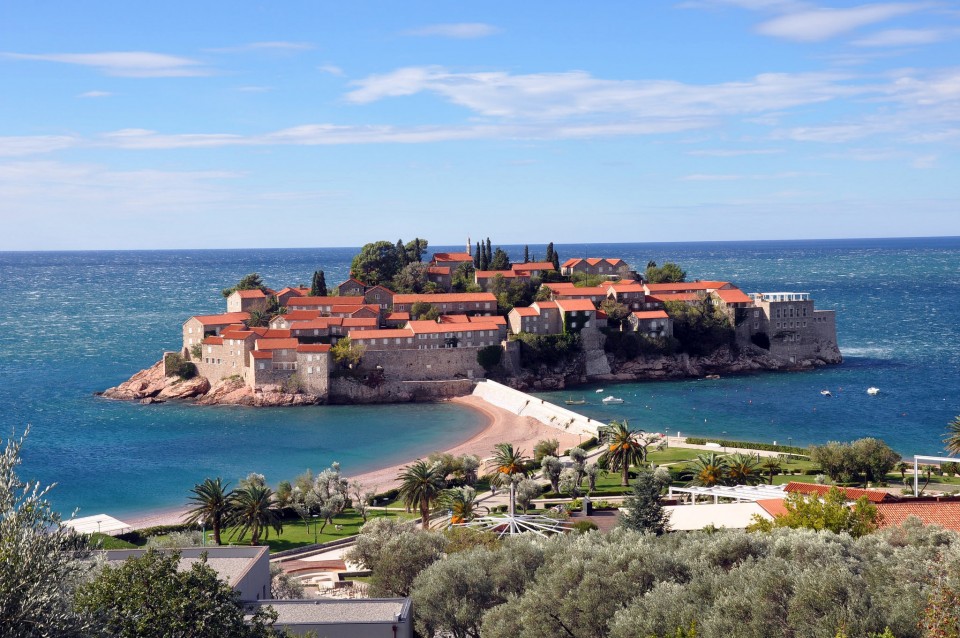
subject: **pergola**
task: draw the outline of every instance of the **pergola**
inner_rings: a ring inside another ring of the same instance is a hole
[[[715,504],[722,498],[731,499],[737,502],[752,502],[767,499],[781,499],[785,497],[784,486],[758,485],[754,486],[746,485],[738,485],[734,486],[686,487],[669,487],[668,497],[672,498],[676,494],[690,494],[693,506],[697,504],[697,498],[703,496],[712,497]]]
[[[109,535],[114,535],[126,532],[132,529],[130,525],[103,513],[98,515],[72,519],[63,522],[64,526],[74,529],[77,533],[84,534],[102,533]]]
[[[515,495],[516,485],[511,481],[510,488],[510,497],[508,511],[505,515],[497,515],[478,517],[466,522],[453,524],[452,527],[464,527],[480,531],[491,531],[497,533],[499,538],[508,535],[515,535],[530,532],[546,537],[551,534],[561,533],[569,529],[569,523],[541,515],[516,514]]]
[[[939,463],[952,462],[957,463],[960,459],[953,457],[940,457],[930,456],[914,455],[914,495],[915,497],[919,496],[919,462],[922,461],[930,462],[931,461]]]

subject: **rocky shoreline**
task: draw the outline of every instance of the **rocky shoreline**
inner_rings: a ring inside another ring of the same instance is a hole
[[[758,348],[740,349],[724,348],[702,357],[681,354],[620,360],[608,353],[609,373],[588,375],[586,357],[583,353],[561,368],[547,368],[525,371],[520,375],[494,378],[500,382],[522,391],[550,391],[566,389],[590,383],[607,383],[701,378],[711,375],[737,375],[768,371],[786,371],[805,370],[842,362],[842,356],[835,346],[821,351],[814,357],[788,363]],[[240,377],[229,377],[213,383],[201,376],[188,379],[164,375],[164,365],[162,361],[134,375],[128,380],[99,394],[106,399],[137,401],[144,405],[169,401],[184,401],[202,405],[233,405],[255,407],[284,407],[322,404],[329,402],[323,397],[301,392],[286,391],[280,386],[264,386],[255,390],[245,385]],[[350,403],[378,403],[444,399],[450,396],[433,396],[426,387],[423,392],[409,392],[393,395],[350,396]]]

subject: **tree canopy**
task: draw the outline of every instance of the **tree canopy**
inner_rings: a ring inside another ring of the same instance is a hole
[[[226,298],[236,291],[251,290],[260,290],[266,292],[267,289],[258,273],[251,273],[241,278],[235,286],[221,290],[222,296]]]
[[[662,266],[658,267],[654,261],[649,262],[644,274],[644,278],[647,283],[676,283],[685,281],[687,273],[678,265],[672,262],[665,262]]]
[[[316,270],[313,275],[311,287],[309,295],[312,296],[328,296],[328,291],[325,278],[325,274],[323,270]]]
[[[383,285],[390,285],[393,279],[405,264],[404,256],[398,252],[396,244],[382,240],[364,245],[359,253],[353,259],[351,265],[351,275],[368,286]]]

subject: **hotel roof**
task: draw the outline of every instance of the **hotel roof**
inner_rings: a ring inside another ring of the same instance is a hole
[[[529,262],[525,263],[512,264],[512,270],[517,271],[548,270],[554,270],[553,262]]]
[[[329,352],[332,346],[328,344],[301,344],[297,346],[297,352],[314,353],[318,353]]]
[[[289,300],[288,305],[291,307],[302,307],[332,305],[361,305],[365,302],[363,296],[351,296],[346,295],[342,296],[311,297],[307,296]]]
[[[915,517],[926,525],[935,525],[955,531],[960,531],[960,501],[918,501],[910,499],[905,499],[898,502],[881,502],[876,505],[878,511],[882,516],[881,527],[900,526],[911,516]]]
[[[249,320],[250,316],[248,312],[232,312],[213,315],[200,315],[191,317],[186,321],[196,320],[205,325],[226,325],[243,322]]]
[[[655,310],[653,311],[636,311],[631,314],[638,319],[644,320],[649,319],[665,319],[670,317],[664,310]]]
[[[432,260],[432,262],[473,262],[473,257],[467,253],[434,253]]]
[[[885,491],[843,487],[845,488],[836,488],[842,490],[847,498],[851,500],[857,500],[862,497],[866,497],[870,502],[877,503],[893,500],[893,496]],[[789,493],[815,494],[822,496],[826,495],[834,486],[823,485],[794,482],[789,482],[784,489]]]
[[[560,309],[565,312],[580,311],[595,311],[596,309],[592,302],[588,299],[563,299],[556,302]]]
[[[492,322],[488,323],[445,323],[443,324],[425,320],[423,321],[409,321],[406,327],[412,330],[416,334],[426,334],[452,332],[469,332],[487,330],[499,330],[498,326]]]
[[[480,293],[454,293],[432,294],[398,294],[394,296],[394,304],[406,304],[419,302],[432,303],[430,304],[441,303],[474,302],[496,302],[496,298],[492,293],[482,292]]]
[[[256,350],[261,351],[284,349],[296,349],[299,344],[298,340],[294,338],[268,338],[264,339],[258,339],[256,342]]]
[[[712,293],[721,299],[724,303],[753,303],[753,299],[738,288],[730,288],[732,289],[714,290]]]

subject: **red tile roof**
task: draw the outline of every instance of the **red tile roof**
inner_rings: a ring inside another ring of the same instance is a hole
[[[688,292],[686,293],[665,293],[647,294],[646,298],[651,301],[656,302],[679,301],[685,302],[696,301],[701,298],[697,292]]]
[[[666,319],[670,316],[663,310],[655,310],[653,311],[636,311],[631,314],[638,319],[642,320],[653,319]]]
[[[239,297],[243,299],[261,299],[266,297],[265,293],[262,290],[256,289],[252,290],[242,290],[234,291],[233,295],[234,294],[238,294]]]
[[[398,294],[394,296],[394,304],[409,304],[419,302],[432,303],[430,304],[443,303],[474,302],[496,302],[496,298],[492,293],[482,292],[480,293],[454,293],[432,294]]]
[[[448,266],[430,266],[426,269],[428,274],[441,275],[451,275],[451,268]]]
[[[256,350],[263,351],[281,349],[296,349],[299,344],[298,340],[294,338],[261,338],[256,341]]]
[[[533,316],[539,316],[539,312],[537,308],[531,307],[514,307],[510,312],[515,312],[518,316],[522,317]]]
[[[595,287],[578,287],[566,288],[556,291],[555,294],[562,297],[565,296],[598,296],[605,297],[608,293],[608,287],[602,286]]]
[[[378,289],[385,292],[391,295],[395,295],[394,291],[391,290],[382,285],[376,285],[366,290],[365,296],[371,292]]]
[[[575,284],[568,282],[549,282],[542,285],[549,289],[554,291],[570,289],[575,288]]]
[[[273,355],[272,351],[261,351],[252,350],[250,353],[254,359],[272,359]]]
[[[644,284],[648,291],[652,293],[663,292],[663,293],[676,292],[686,292],[697,291],[718,290],[726,286],[730,286],[729,282],[715,281],[699,281],[696,282],[654,283]]]
[[[499,330],[498,326],[493,323],[476,323],[454,324],[441,324],[431,321],[410,321],[406,326],[416,334],[426,334],[450,332],[462,332],[488,330]]]
[[[286,287],[277,293],[277,297],[282,296],[288,293],[291,293],[295,296],[305,296],[310,290],[306,288]]]
[[[712,293],[720,298],[723,302],[728,304],[733,303],[753,303],[753,299],[737,288],[731,288],[733,289],[720,290],[716,290]]]
[[[385,315],[384,319],[388,321],[405,321],[410,319],[410,312],[392,312]]]
[[[365,285],[354,277],[350,277],[345,281],[338,285],[337,284],[337,289],[348,284],[353,284],[358,285],[361,287],[365,287]]]
[[[312,320],[298,321],[290,323],[290,330],[293,331],[299,330],[328,329],[330,325],[334,324],[339,325],[342,320],[341,318],[317,318]]]
[[[530,305],[540,308],[541,310],[546,309],[554,309],[558,308],[557,303],[554,301],[545,300],[547,301],[538,301]]]
[[[632,283],[628,284],[619,284],[621,285],[611,284],[607,287],[613,287],[615,292],[619,294],[622,293],[645,293],[646,291],[642,284]]]
[[[308,353],[325,352],[329,352],[331,348],[331,344],[302,344],[297,346],[297,353],[304,352]]]
[[[342,319],[342,326],[347,327],[376,327],[379,323],[377,319],[372,317],[368,318],[364,317],[347,317]]]
[[[789,513],[784,504],[784,499],[780,498],[774,499],[760,499],[755,502],[765,511],[772,516],[775,517],[786,515]]]
[[[507,322],[505,317],[497,315],[490,316],[468,316],[468,322],[473,323],[492,323],[501,326],[506,326]]]
[[[400,338],[411,337],[414,335],[413,331],[407,328],[400,328],[398,329],[366,330],[351,330],[348,335],[351,341],[355,341],[368,340],[382,338]]]
[[[883,502],[876,505],[878,511],[882,516],[881,526],[885,527],[902,525],[908,517],[913,516],[928,525],[932,524],[955,531],[960,531],[960,501],[955,500],[947,501],[917,501],[909,499],[905,499],[898,502]]]
[[[517,271],[546,270],[554,270],[554,265],[550,262],[530,262],[526,263],[512,264],[512,270]]]
[[[225,339],[240,340],[244,340],[254,335],[255,333],[249,330],[232,330],[228,329],[221,332],[221,337]]]
[[[557,304],[560,309],[565,312],[580,311],[595,311],[596,309],[592,302],[588,299],[564,299],[557,301]]]
[[[504,271],[498,271],[490,270],[484,271],[476,270],[475,275],[476,279],[486,279],[493,278],[498,275],[499,275],[506,279],[521,278],[529,278],[530,276],[529,272],[520,272],[508,270]]]
[[[204,339],[202,343],[209,345],[223,345],[223,338],[216,336],[209,336]]]
[[[438,319],[438,323],[468,323],[470,318],[466,315],[441,315]]]
[[[894,497],[886,492],[878,490],[871,490],[855,488],[839,488],[844,492],[846,497],[851,500],[857,500],[861,497],[865,496],[869,501],[876,503],[892,500]],[[793,493],[825,495],[831,490],[833,486],[793,482],[789,482],[785,487],[785,491],[789,493]]]
[[[265,327],[254,327],[249,329],[262,338],[288,338],[292,335],[289,329],[272,329]]]
[[[279,315],[275,318],[283,318],[288,322],[312,319],[320,317],[320,311],[316,309],[306,309],[304,310],[291,310],[283,315]]]
[[[194,316],[186,321],[196,320],[205,325],[227,325],[242,322],[249,320],[250,316],[248,312],[233,312],[214,315],[206,315]]]
[[[313,297],[307,296],[289,300],[288,305],[291,307],[301,307],[320,306],[337,304],[338,305],[346,305],[353,304],[360,305],[364,303],[364,296],[351,296],[346,295],[342,296]]]
[[[473,262],[473,257],[467,253],[434,253],[432,260],[432,263],[441,262]]]

